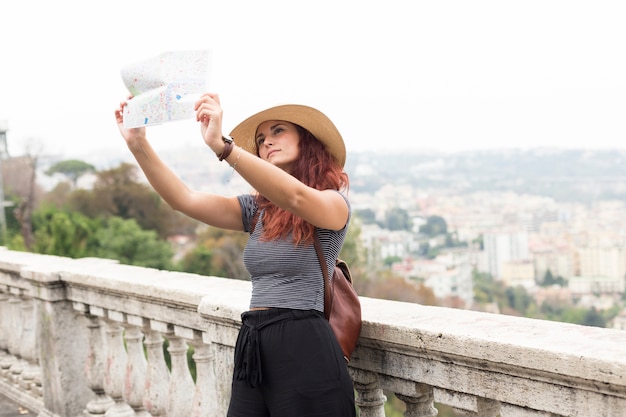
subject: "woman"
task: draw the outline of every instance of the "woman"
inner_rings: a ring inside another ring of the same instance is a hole
[[[253,115],[238,125],[230,134],[235,140],[222,136],[222,110],[217,94],[205,94],[195,103],[196,119],[200,122],[202,138],[221,161],[225,160],[256,190],[256,194],[228,197],[191,190],[160,160],[146,139],[145,128],[125,129],[122,117],[126,102],[122,102],[115,115],[121,134],[152,186],[171,207],[211,226],[251,233],[244,252],[244,263],[251,275],[252,291],[249,311],[242,314],[242,325],[235,349],[235,365],[228,416],[262,417],[355,416],[353,387],[341,349],[323,313],[323,276],[313,243],[315,232],[319,236],[327,265],[332,267],[344,241],[350,217],[350,204],[341,191],[348,189],[348,176],[342,169],[345,162],[345,146],[340,134],[330,119],[317,110],[306,106],[292,105],[273,107]]]

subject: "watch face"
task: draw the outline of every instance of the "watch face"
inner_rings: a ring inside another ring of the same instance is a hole
[[[231,137],[227,136],[222,136],[223,141],[226,143],[232,143],[233,141],[233,139]]]

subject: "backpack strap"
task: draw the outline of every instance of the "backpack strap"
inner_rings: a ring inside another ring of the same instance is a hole
[[[314,235],[314,244],[320,265],[322,270],[324,283],[324,314],[327,320],[329,319],[333,301],[332,298],[332,293],[330,287],[330,282],[328,274],[327,263],[324,255],[322,251],[317,230],[315,230]]]

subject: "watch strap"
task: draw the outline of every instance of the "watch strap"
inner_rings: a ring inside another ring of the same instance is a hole
[[[225,159],[231,154],[233,149],[234,149],[234,142],[232,138],[224,136],[222,136],[222,138],[225,144],[225,146],[222,153],[218,156],[219,161],[223,161]]]

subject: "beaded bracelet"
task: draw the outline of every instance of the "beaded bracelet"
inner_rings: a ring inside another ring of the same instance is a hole
[[[236,158],[234,162],[231,166],[233,170],[233,174],[235,170],[240,157],[242,152],[242,149],[240,148]]]

